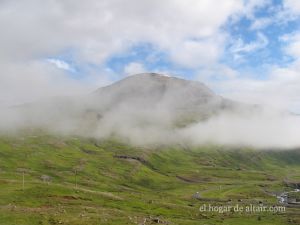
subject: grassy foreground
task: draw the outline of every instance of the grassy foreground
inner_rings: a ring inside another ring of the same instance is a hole
[[[300,224],[300,208],[287,206],[286,211],[278,211],[248,212],[244,210],[236,211],[235,206],[246,208],[251,205],[256,206],[263,205],[269,208],[275,205],[279,205],[274,194],[290,190],[300,181],[300,150],[282,151],[257,151],[250,149],[226,149],[216,146],[208,146],[196,148],[188,148],[184,146],[145,148],[131,147],[113,140],[99,141],[74,137],[59,137],[41,134],[37,136],[31,135],[25,135],[17,137],[0,137],[0,224],[7,225],[86,224],[193,224],[220,224],[229,225],[264,224],[268,225],[293,224]],[[226,206],[233,206],[230,210],[226,211]]]

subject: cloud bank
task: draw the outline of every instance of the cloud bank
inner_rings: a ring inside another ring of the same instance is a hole
[[[299,131],[300,127],[300,117],[289,113],[252,105],[248,105],[227,100],[215,94],[202,84],[166,76],[145,74],[130,77],[122,81],[89,94],[75,97],[63,97],[52,98],[30,104],[26,104],[0,111],[0,132],[4,133],[17,134],[21,131],[41,129],[47,132],[62,135],[77,135],[91,138],[102,139],[114,137],[134,145],[150,146],[183,144],[189,146],[195,146],[211,144],[239,147],[247,146],[263,149],[286,149],[300,147]]]

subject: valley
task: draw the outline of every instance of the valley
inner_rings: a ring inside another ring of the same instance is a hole
[[[160,145],[144,147],[131,146],[113,139],[98,140],[90,138],[82,138],[74,136],[60,136],[50,135],[42,132],[32,134],[28,133],[16,136],[2,136],[0,140],[0,224],[10,225],[21,224],[162,224],[238,224],[300,224],[300,208],[296,205],[288,205],[280,204],[276,196],[283,192],[295,190],[294,184],[300,181],[300,150],[273,151],[269,150],[260,151],[249,148],[235,148],[207,145],[200,147],[191,147],[183,145],[166,146]],[[250,205],[257,206],[263,205],[267,207],[275,206],[284,206],[287,210],[283,212],[215,212],[198,210],[205,204],[210,204],[217,207],[234,206],[238,205],[246,207]]]

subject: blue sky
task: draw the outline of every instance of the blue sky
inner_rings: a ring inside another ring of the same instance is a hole
[[[285,67],[293,62],[294,58],[284,52],[287,43],[281,39],[286,35],[291,35],[299,30],[300,21],[297,17],[280,19],[278,14],[284,13],[284,2],[280,0],[271,0],[266,2],[259,7],[252,11],[252,15],[243,15],[236,19],[229,18],[218,28],[223,32],[230,36],[230,40],[223,44],[224,51],[220,56],[217,63],[223,64],[231,68],[240,74],[240,76],[249,76],[258,79],[267,79],[269,72],[269,67],[273,65]],[[182,65],[175,62],[169,57],[168,52],[161,49],[150,42],[140,42],[133,43],[123,51],[111,55],[99,64],[81,64],[72,60],[72,54],[68,54],[55,56],[55,58],[70,64],[70,76],[77,78],[84,78],[86,73],[89,71],[84,68],[88,67],[94,67],[100,70],[104,68],[118,75],[113,77],[113,80],[122,79],[126,72],[126,67],[132,63],[142,66],[137,66],[136,74],[143,71],[165,72],[188,79],[197,79],[203,65],[198,67]],[[215,71],[217,74],[211,77],[222,76],[222,71]],[[131,73],[136,73],[133,69]]]
[[[42,2],[31,0],[24,2],[11,0],[0,2],[0,26],[2,30],[0,40],[0,65],[2,69],[0,77],[0,103],[12,104],[55,95],[83,94],[101,86],[109,84],[132,74],[143,72],[156,72],[204,82],[217,93],[232,99],[251,103],[266,104],[300,113],[300,0],[294,0],[181,0],[149,1],[128,0],[126,5],[122,0],[103,0],[71,1],[46,0]],[[11,22],[8,27],[6,21]]]
[[[280,0],[269,0],[261,7],[253,11],[251,16],[244,15],[233,21],[229,18],[219,29],[229,34],[231,40],[224,44],[224,52],[220,57],[218,62],[226,65],[242,74],[251,74],[257,78],[264,79],[268,76],[268,65],[286,66],[293,62],[294,58],[285,53],[285,47],[288,43],[281,39],[286,35],[291,35],[299,30],[300,25],[300,21],[298,17],[280,20],[277,16],[284,11],[284,2]],[[138,63],[143,65],[145,71],[170,71],[170,72],[188,79],[191,79],[198,74],[201,69],[187,66],[175,63],[168,57],[168,52],[155,47],[152,43],[146,42],[137,42],[124,51],[110,56],[105,61],[101,66],[108,68],[114,72],[121,75],[124,73],[124,68],[131,63]],[[242,41],[242,46],[240,46],[240,50],[236,52],[232,49],[237,48],[237,41]],[[249,49],[242,49],[250,45],[258,45]],[[261,40],[260,36],[265,39],[265,43]],[[69,57],[65,57],[65,61],[69,61]]]

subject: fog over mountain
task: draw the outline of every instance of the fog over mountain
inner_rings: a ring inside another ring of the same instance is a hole
[[[84,96],[76,97],[59,97],[9,108],[1,111],[0,126],[0,131],[13,133],[28,128],[41,128],[53,133],[63,135],[76,135],[99,138],[116,137],[134,144],[143,145],[184,143],[194,145],[199,145],[208,143],[232,145],[244,145],[262,148],[291,148],[300,146],[300,120],[297,116],[284,112],[278,112],[266,109],[262,106],[247,105],[229,100],[217,95],[202,83],[153,73],[145,73],[128,77],[111,85],[99,89]]]

